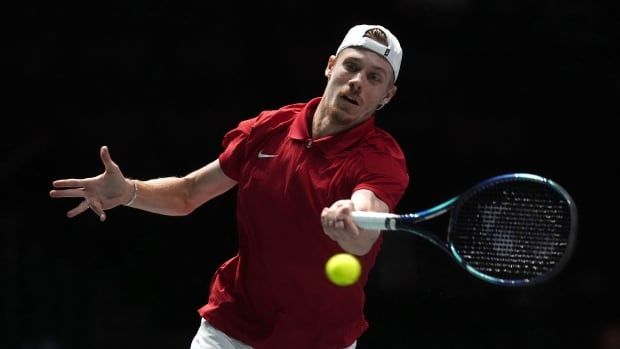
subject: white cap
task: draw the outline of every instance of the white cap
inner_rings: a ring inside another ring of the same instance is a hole
[[[388,61],[392,68],[394,73],[395,79],[398,77],[402,58],[402,49],[398,40],[389,30],[382,26],[378,25],[369,25],[363,24],[352,27],[348,32],[337,50],[336,55],[337,55],[344,49],[350,47],[363,47],[377,53],[382,56]],[[388,46],[386,46],[369,37],[364,36],[367,31],[376,28],[382,31],[386,34]]]

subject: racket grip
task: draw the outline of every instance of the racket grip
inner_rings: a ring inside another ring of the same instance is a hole
[[[397,218],[398,215],[390,213],[375,212],[361,211],[353,211],[352,216],[353,220],[357,226],[361,228],[368,229],[383,230],[390,229],[389,222],[388,224],[390,218]]]

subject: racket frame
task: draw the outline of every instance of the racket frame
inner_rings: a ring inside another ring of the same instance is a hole
[[[366,228],[370,229],[406,231],[423,238],[439,248],[450,256],[463,268],[471,274],[484,281],[492,284],[504,286],[522,286],[538,284],[551,278],[564,268],[573,252],[576,243],[577,221],[577,209],[574,201],[567,191],[557,183],[541,176],[527,173],[510,173],[490,178],[479,183],[463,193],[429,209],[413,213],[399,214],[360,212],[353,212],[354,221]],[[469,198],[485,188],[501,182],[509,182],[514,180],[535,182],[543,184],[559,193],[567,202],[570,212],[570,229],[566,249],[561,258],[554,266],[553,270],[533,278],[519,279],[504,279],[491,276],[480,271],[465,262],[450,239],[459,209]],[[435,234],[419,226],[414,225],[437,217],[449,212],[451,211],[446,240],[440,238]],[[380,217],[383,221],[378,223]]]

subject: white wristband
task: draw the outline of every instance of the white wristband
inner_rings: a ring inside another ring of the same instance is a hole
[[[134,191],[133,196],[130,201],[123,205],[126,206],[131,206],[134,202],[137,197],[137,181],[135,180],[133,180],[134,187]]]

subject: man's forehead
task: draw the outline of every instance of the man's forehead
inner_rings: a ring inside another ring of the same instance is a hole
[[[388,61],[384,58],[378,54],[370,50],[360,47],[349,47],[340,52],[337,58],[343,61],[348,59],[355,60],[359,62],[365,63],[376,69],[383,70],[387,72],[391,71],[391,67]]]

